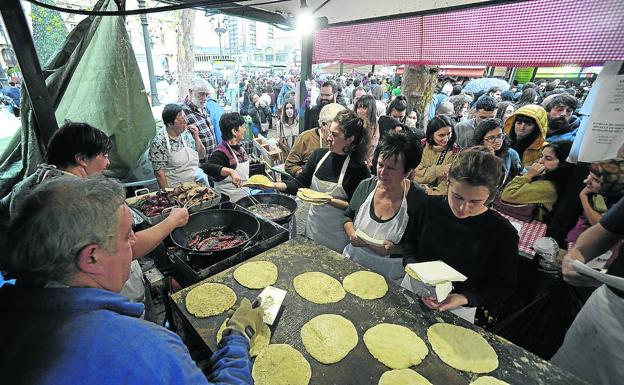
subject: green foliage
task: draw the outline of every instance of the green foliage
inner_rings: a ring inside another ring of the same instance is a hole
[[[68,31],[59,12],[32,5],[31,17],[33,29],[33,38],[35,46],[40,62],[43,66],[61,49],[67,35]],[[45,3],[54,3],[50,0],[41,0]]]

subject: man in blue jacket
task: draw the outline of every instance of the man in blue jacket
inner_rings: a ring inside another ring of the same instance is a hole
[[[124,201],[125,191],[119,182],[100,176],[81,178],[59,176],[41,184],[29,195],[8,229],[0,257],[0,269],[17,279],[15,285],[4,285],[0,290],[0,339],[3,351],[0,370],[10,384],[209,384],[252,384],[248,342],[262,322],[262,309],[252,309],[249,300],[244,299],[228,323],[220,349],[215,352],[209,363],[211,371],[207,379],[192,360],[186,347],[177,335],[155,324],[139,319],[144,307],[118,294],[128,277],[136,238],[132,229],[133,218]]]
[[[219,121],[224,112],[224,108],[217,102],[216,97],[216,91],[213,86],[208,89],[208,97],[205,103],[204,107],[210,118],[215,135],[217,146],[221,141],[221,132],[219,124]]]

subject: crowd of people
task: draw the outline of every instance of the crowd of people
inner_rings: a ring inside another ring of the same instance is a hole
[[[444,301],[422,296],[423,306],[440,311],[473,308],[490,316],[474,321],[486,327],[518,286],[518,231],[496,211],[521,205],[527,217],[548,223],[558,210],[570,209],[557,205],[566,190],[574,166],[566,161],[581,120],[575,115],[584,95],[584,86],[547,82],[527,83],[504,91],[496,86],[475,94],[464,90],[464,81],[442,78],[431,100],[430,109],[420,116],[391,80],[370,75],[312,82],[301,133],[298,128],[300,115],[293,97],[296,78],[248,80],[241,82],[242,100],[239,112],[225,112],[217,100],[217,92],[205,79],[194,78],[180,104],[167,104],[161,113],[164,126],[153,139],[148,153],[160,188],[189,180],[209,184],[235,202],[251,193],[244,185],[250,175],[250,155],[243,144],[250,133],[265,136],[273,129],[288,147],[284,168],[291,178],[271,185],[275,190],[292,195],[303,186],[331,196],[327,204],[310,206],[304,235],[401,285],[407,263],[442,260],[468,277],[456,285]],[[49,145],[46,160],[34,174],[16,186],[2,203],[12,218],[5,238],[12,243],[0,261],[0,269],[18,280],[18,285],[0,289],[0,299],[7,309],[0,326],[15,333],[3,346],[13,353],[0,366],[15,373],[15,384],[43,380],[49,383],[78,379],[86,372],[75,367],[84,355],[96,354],[88,370],[94,383],[114,379],[141,382],[130,374],[137,359],[144,365],[166,365],[143,373],[146,381],[159,382],[164,371],[175,382],[206,382],[177,335],[139,318],[151,319],[136,263],[175,228],[188,223],[188,209],[174,208],[166,221],[135,234],[121,184],[98,175],[106,168],[112,139],[88,124],[68,122],[55,133]],[[616,242],[623,234],[624,159],[618,158],[592,164],[579,197],[582,214],[569,230],[562,274],[572,283],[579,278],[570,267],[570,260],[586,261],[613,247],[610,272],[624,276]],[[216,382],[251,383],[249,341],[261,323],[261,312],[244,299],[229,321],[220,348],[211,359],[209,380]],[[619,336],[598,342],[616,357],[623,357],[621,325],[615,325],[624,313],[624,296],[618,290],[602,286],[587,303],[598,312],[611,305],[618,313],[599,322]],[[596,313],[583,309],[554,361],[588,379],[587,373],[575,369],[574,349],[585,342],[582,323],[595,323]],[[624,374],[615,360],[599,362],[602,384]],[[59,359],[50,367],[42,356],[27,364],[19,357],[33,351],[55,352]],[[31,371],[32,367],[48,367],[45,371]],[[100,331],[94,341],[92,330]]]

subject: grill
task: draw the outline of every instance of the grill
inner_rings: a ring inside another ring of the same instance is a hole
[[[258,217],[260,224],[260,231],[255,240],[251,242],[243,249],[229,255],[209,256],[186,251],[176,246],[168,238],[166,254],[169,260],[173,265],[173,274],[179,284],[185,287],[191,285],[259,254],[288,240],[295,227],[294,215],[287,225],[288,229],[266,219]],[[207,210],[222,209],[231,209],[243,211],[249,213],[246,209],[232,202],[224,202]]]

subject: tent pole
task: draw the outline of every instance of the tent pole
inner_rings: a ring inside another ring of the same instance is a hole
[[[46,85],[30,31],[23,9],[19,0],[1,0],[0,5],[0,12],[3,19],[23,76],[25,85],[30,101],[35,121],[34,129],[40,141],[40,145],[45,149],[51,136],[58,128],[52,101]]]
[[[312,60],[314,36],[312,32],[308,34],[304,34],[302,38],[301,51],[301,65],[299,89],[300,101],[300,111],[303,112],[300,116],[299,121],[299,132],[302,133],[305,127],[305,110],[304,105],[307,93],[305,80],[312,79]]]
[[[149,34],[148,27],[148,23],[147,19],[146,14],[141,14],[140,17],[142,28],[146,59],[150,86],[151,106],[158,106],[160,105],[155,78],[153,61],[151,47],[151,38]],[[145,0],[138,0],[138,7],[144,10],[145,6]]]

